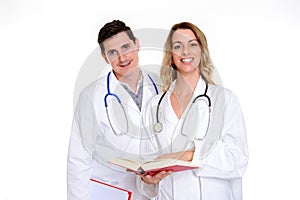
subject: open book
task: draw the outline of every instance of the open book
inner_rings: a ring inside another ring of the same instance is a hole
[[[191,162],[175,159],[159,159],[155,160],[147,161],[143,163],[139,163],[135,161],[121,158],[113,158],[110,162],[116,165],[123,167],[127,169],[127,171],[134,172],[139,175],[141,174],[145,175],[150,174],[148,175],[153,175],[161,171],[171,171],[175,172],[192,169],[198,168],[198,166],[194,165],[193,166]]]

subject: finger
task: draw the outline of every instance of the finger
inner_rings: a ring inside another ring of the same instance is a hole
[[[154,176],[159,179],[163,179],[167,173],[166,171],[162,171],[158,173]]]
[[[171,174],[173,172],[171,171],[162,171],[152,176],[150,175],[142,174],[144,175],[138,175],[141,177],[142,181],[143,181],[148,184],[156,184],[158,183],[167,176]]]
[[[153,176],[154,179],[158,182],[162,180],[167,174],[167,172],[165,171],[161,171],[163,172],[160,172]]]
[[[160,178],[161,179],[163,179],[169,175],[171,173],[167,173],[163,174]]]
[[[144,175],[139,176],[141,177],[142,181],[148,184],[156,184],[158,182],[157,178],[153,177],[149,175],[144,176]]]
[[[154,184],[156,184],[160,182],[162,178],[161,176],[156,176],[158,175],[154,176],[147,175],[146,177],[148,181]]]

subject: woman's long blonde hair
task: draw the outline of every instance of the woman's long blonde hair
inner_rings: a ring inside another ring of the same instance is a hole
[[[173,25],[173,26],[170,31],[164,46],[164,54],[161,68],[160,72],[160,76],[162,81],[163,87],[163,91],[165,91],[169,88],[171,84],[176,78],[177,70],[176,72],[176,67],[172,62],[172,37],[175,31],[179,29],[189,29],[193,32],[196,37],[197,40],[200,45],[201,51],[201,59],[199,67],[199,72],[202,77],[206,82],[212,84],[216,85],[215,84],[212,78],[213,74],[214,66],[210,57],[206,38],[204,34],[198,27],[193,24],[189,22],[184,22]]]

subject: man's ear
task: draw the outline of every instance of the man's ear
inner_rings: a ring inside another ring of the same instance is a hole
[[[111,64],[110,63],[105,54],[103,53],[101,53],[102,57],[103,57],[107,64]]]
[[[139,51],[140,49],[140,44],[138,38],[135,38],[135,40],[136,50]]]

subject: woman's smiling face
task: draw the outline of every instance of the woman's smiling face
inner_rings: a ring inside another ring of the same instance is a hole
[[[196,37],[193,32],[189,29],[177,29],[174,33],[172,37],[172,54],[173,62],[176,66],[177,67],[177,71],[182,74],[199,72],[199,68],[201,57],[201,49]]]

